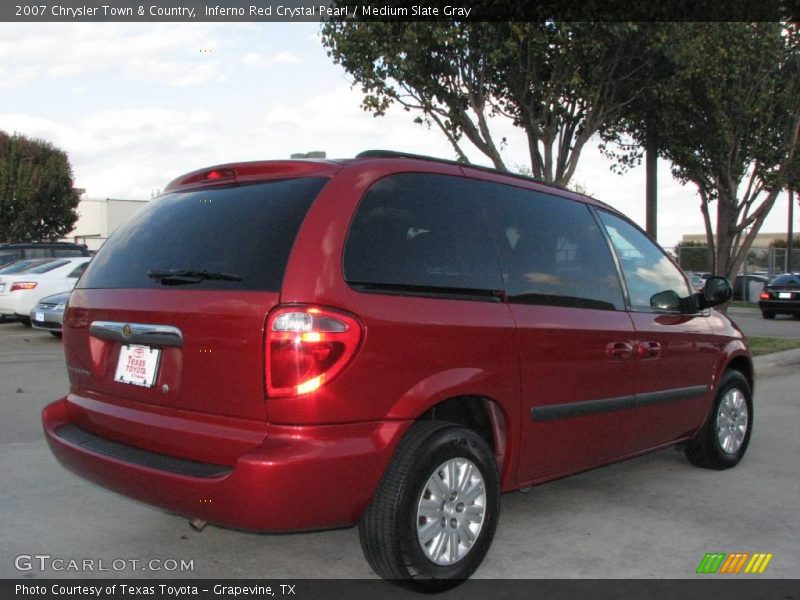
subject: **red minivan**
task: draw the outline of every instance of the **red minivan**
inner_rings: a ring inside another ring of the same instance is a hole
[[[731,287],[725,278],[708,278],[703,294],[694,294],[674,261],[623,215],[599,201],[526,178],[446,161],[385,151],[369,151],[349,160],[251,162],[206,168],[179,178],[117,231],[99,251],[72,293],[64,321],[64,343],[71,390],[43,411],[44,430],[52,450],[65,467],[106,487],[186,516],[231,527],[265,531],[311,530],[358,525],[365,555],[376,574],[431,591],[454,586],[478,568],[495,534],[501,494],[680,443],[693,464],[720,470],[737,464],[746,451],[752,427],[753,367],[745,337],[725,315],[709,308],[730,299]]]

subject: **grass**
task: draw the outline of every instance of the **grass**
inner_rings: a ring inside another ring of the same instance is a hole
[[[756,337],[748,337],[753,356],[759,356],[792,349],[800,348],[800,339],[792,338]]]
[[[745,308],[758,309],[758,304],[753,302],[734,301],[730,301],[728,304],[729,307]]]

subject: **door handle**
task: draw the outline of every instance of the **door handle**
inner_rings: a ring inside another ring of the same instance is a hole
[[[631,342],[612,342],[606,345],[606,355],[613,360],[624,360],[632,357],[635,348]]]
[[[646,359],[655,359],[661,357],[661,347],[660,343],[651,341],[645,341],[643,342],[638,342],[636,346],[636,353],[639,358]]]

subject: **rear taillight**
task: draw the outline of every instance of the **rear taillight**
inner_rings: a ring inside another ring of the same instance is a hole
[[[266,383],[268,395],[272,397],[296,396],[311,393],[335,377],[353,357],[361,339],[362,327],[352,316],[322,308],[302,306],[287,306],[275,310],[268,318],[266,336]]]
[[[770,294],[767,292],[763,291],[759,293],[759,298],[763,300],[767,300],[770,299]]]
[[[26,290],[33,289],[37,287],[37,282],[14,282],[11,286],[9,291],[12,292],[19,290]]]

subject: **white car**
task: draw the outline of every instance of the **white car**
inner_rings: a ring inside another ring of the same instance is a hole
[[[7,316],[16,316],[22,318],[24,323],[28,325],[30,312],[42,298],[55,294],[72,290],[81,275],[90,261],[90,257],[56,259],[20,273],[9,275],[0,275],[0,315]]]

